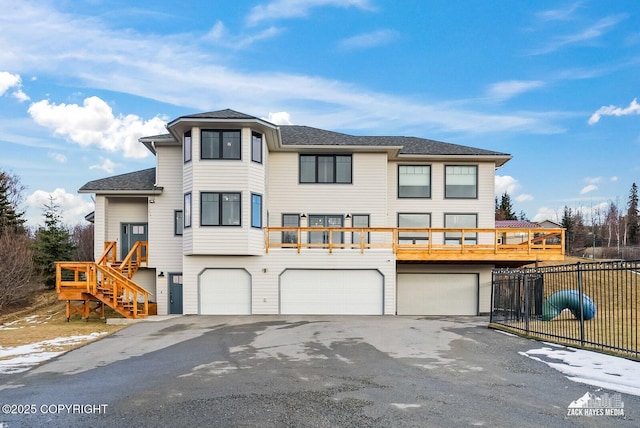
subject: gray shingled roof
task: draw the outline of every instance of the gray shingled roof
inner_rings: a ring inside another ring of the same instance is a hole
[[[427,139],[413,137],[391,136],[356,136],[304,126],[290,125],[280,126],[283,145],[321,145],[344,146],[356,145],[361,146],[390,146],[401,147],[400,154],[408,154],[449,155],[506,155],[508,154]]]
[[[179,119],[259,119],[259,118],[229,109],[200,113],[196,114],[181,116],[177,118],[172,121],[173,123]]]
[[[152,191],[161,189],[154,186],[155,182],[156,168],[151,168],[143,170],[91,181],[87,183],[79,189],[79,193],[94,193],[104,191]]]

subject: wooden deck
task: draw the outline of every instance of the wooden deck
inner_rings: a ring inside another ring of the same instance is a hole
[[[330,252],[347,250],[364,252],[373,249],[387,249],[394,253],[397,261],[414,262],[466,263],[483,262],[507,265],[518,265],[542,261],[564,261],[565,236],[564,229],[530,228],[526,229],[450,228],[433,228],[423,229],[401,228],[369,228],[269,227],[265,230],[266,253],[273,249],[291,249],[299,252],[311,249],[323,249]]]
[[[143,318],[149,315],[149,292],[139,286],[131,279],[142,264],[148,264],[148,242],[138,241],[133,247],[125,259],[121,261],[116,260],[117,249],[115,242],[106,242],[104,251],[98,262],[56,262],[56,288],[59,300],[67,300],[67,319],[77,313],[87,320],[92,311],[104,316],[105,304],[125,317],[130,318]]]

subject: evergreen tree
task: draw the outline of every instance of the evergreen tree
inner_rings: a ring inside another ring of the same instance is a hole
[[[49,203],[43,207],[44,211],[43,215],[45,220],[45,225],[38,230],[36,236],[34,260],[36,264],[42,272],[44,281],[47,288],[51,289],[55,288],[56,272],[55,261],[67,261],[71,260],[74,248],[68,230],[61,224],[61,216],[59,210],[59,206],[55,204],[54,198],[50,196]]]
[[[7,231],[11,233],[22,233],[25,231],[24,224],[26,220],[23,217],[24,213],[17,211],[17,207],[13,204],[10,198],[12,191],[11,185],[15,178],[10,177],[6,172],[0,172],[0,232]]]
[[[562,219],[561,223],[563,228],[565,229],[565,250],[568,254],[572,247],[574,231],[574,219],[573,215],[572,210],[565,205]]]
[[[629,244],[633,245],[638,244],[638,241],[640,232],[638,198],[638,189],[636,183],[634,182],[631,187],[628,201],[627,220],[627,237]]]
[[[509,194],[505,191],[501,197],[500,204],[498,204],[497,198],[495,199],[496,211],[495,220],[517,220],[517,216],[513,210],[511,199]]]

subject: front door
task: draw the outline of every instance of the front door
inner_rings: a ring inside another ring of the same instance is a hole
[[[182,299],[183,295],[183,277],[181,273],[171,274],[170,272],[169,277],[169,314],[183,314],[183,301]]]
[[[131,249],[134,244],[138,241],[148,241],[148,232],[147,234],[148,224],[146,223],[121,223],[121,259],[125,258]]]

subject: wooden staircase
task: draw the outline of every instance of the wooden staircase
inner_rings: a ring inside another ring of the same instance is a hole
[[[116,260],[117,249],[116,242],[105,242],[105,248],[103,254],[97,262],[56,262],[56,288],[59,300],[67,300],[67,320],[77,312],[86,320],[93,311],[104,317],[105,304],[126,318],[146,318],[149,313],[149,292],[135,283],[132,279],[135,274],[142,264],[148,265],[148,241],[137,241],[126,257],[121,261]]]

